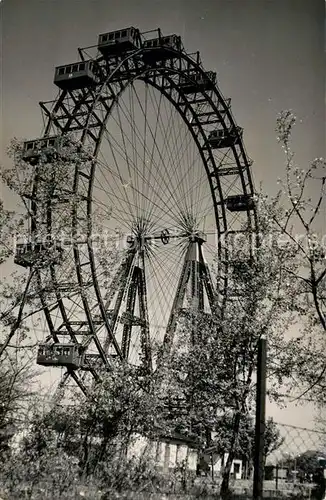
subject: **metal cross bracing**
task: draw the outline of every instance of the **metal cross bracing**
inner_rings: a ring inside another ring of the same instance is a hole
[[[177,326],[178,316],[183,307],[187,289],[187,285],[190,286],[190,301],[192,312],[204,312],[204,294],[206,291],[209,307],[213,310],[216,298],[213,284],[208,266],[203,256],[202,245],[207,237],[202,233],[190,236],[176,292],[164,339],[164,350],[167,355],[172,345],[175,332]]]
[[[187,288],[192,282],[191,295],[202,309],[204,292],[209,304],[218,303],[222,306],[226,296],[228,277],[228,235],[243,231],[244,226],[256,230],[256,216],[252,198],[254,193],[250,170],[251,163],[244,149],[242,131],[236,124],[231,111],[231,100],[223,97],[217,85],[215,73],[204,71],[199,54],[187,54],[178,36],[164,37],[161,32],[142,34],[133,27],[117,32],[100,35],[98,46],[79,50],[80,62],[57,67],[54,80],[60,90],[57,100],[40,103],[45,123],[44,138],[71,135],[81,151],[90,150],[88,161],[73,163],[71,182],[55,193],[48,203],[43,223],[46,232],[55,235],[65,214],[69,215],[73,242],[63,265],[51,264],[47,269],[36,269],[39,290],[49,330],[54,341],[66,336],[76,343],[80,342],[85,352],[92,348],[105,367],[110,366],[113,353],[122,359],[128,359],[134,328],[139,330],[141,357],[148,367],[152,366],[150,349],[153,300],[153,291],[149,283],[156,271],[151,268],[154,252],[161,252],[160,267],[170,248],[176,253],[182,247],[182,261],[178,261],[178,279],[169,267],[166,271],[176,288],[170,292],[170,309],[165,312],[165,331],[162,340],[166,346],[171,343]],[[111,278],[111,286],[102,287],[103,278],[98,271],[98,258],[90,237],[94,227],[95,209],[111,202],[115,218],[135,237],[153,241],[155,246],[127,250],[127,257]],[[218,256],[218,281],[213,284],[203,253],[209,243],[199,238],[199,228],[205,233],[206,217],[214,228],[216,249]],[[36,199],[43,182],[36,175],[30,202],[32,236],[39,231],[38,215],[44,210]],[[158,232],[174,231],[178,238],[161,241],[162,250],[157,250],[159,243]],[[52,285],[52,303],[48,301],[45,289],[50,281]],[[109,175],[112,187],[106,185],[106,199],[101,191]],[[78,370],[70,370],[77,382],[82,380]],[[135,233],[134,228],[142,219],[143,228]],[[196,208],[203,211],[196,219]],[[160,301],[166,300],[161,290]],[[71,203],[72,195],[79,203]],[[126,313],[121,317],[122,304]]]

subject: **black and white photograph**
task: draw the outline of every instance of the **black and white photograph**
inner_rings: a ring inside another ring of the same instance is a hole
[[[1,0],[0,147],[0,500],[236,500],[289,499],[326,500],[326,129],[325,124],[326,0]]]

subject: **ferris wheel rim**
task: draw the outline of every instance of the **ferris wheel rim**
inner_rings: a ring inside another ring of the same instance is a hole
[[[250,171],[250,165],[244,149],[242,138],[240,138],[239,143],[240,149],[240,153],[245,162],[245,168],[248,181],[246,185],[243,179],[244,170],[240,169],[240,159],[234,147],[232,147],[232,151],[237,164],[239,168],[239,172],[244,190],[249,189],[250,194],[253,194],[253,186]],[[109,74],[101,89],[108,86],[115,75],[125,62],[141,54],[145,49],[139,49],[138,51],[126,57],[114,71]],[[236,124],[231,113],[231,109],[227,106],[223,97],[217,86],[215,84],[212,91],[218,98],[218,102],[223,104],[224,110],[229,116],[230,123],[236,126]],[[190,63],[199,72],[205,74],[204,69],[187,55],[181,51],[175,56]],[[220,112],[210,95],[206,92],[199,91],[212,106],[222,122],[224,128],[226,128],[225,121],[221,116]],[[90,110],[87,123],[83,129],[82,142],[83,144],[89,127],[91,114]],[[99,135],[98,142],[93,145],[96,159],[101,146],[101,135]],[[179,107],[178,111],[183,118],[189,130],[194,135],[193,128],[182,113]],[[217,169],[211,148],[208,145],[207,149],[214,169]],[[133,81],[141,79],[138,75],[128,81],[119,94],[123,92]],[[225,202],[222,189],[219,189],[222,211],[225,210]],[[49,118],[48,124],[44,136],[48,136],[52,124],[53,126],[53,118]],[[93,109],[99,101],[102,95],[100,91],[93,101]],[[76,266],[78,266],[78,246],[74,248],[74,254]],[[62,313],[64,308],[59,290],[57,290],[57,297],[59,305],[62,304]],[[67,92],[62,90],[57,101],[63,100]],[[163,66],[160,68],[155,68],[156,71],[166,72],[167,67]],[[92,249],[88,241],[88,247],[91,263],[92,261]],[[93,268],[92,273],[94,278],[95,290],[97,281],[96,274]],[[215,213],[217,230],[220,234],[219,221]],[[209,180],[207,164],[204,160],[203,163]],[[168,99],[168,95],[164,91],[163,87],[160,89],[157,87]],[[89,196],[88,206],[92,206],[92,198]],[[153,71],[153,68],[144,69],[144,73]],[[254,216],[247,219],[255,224]],[[111,109],[107,114],[106,121],[110,118]],[[93,173],[89,183],[95,182]],[[175,86],[174,88],[182,95],[182,91]],[[94,172],[96,168],[95,161],[92,170]],[[183,74],[182,70],[173,73]],[[68,128],[61,133],[69,132],[69,126]],[[75,179],[79,174],[76,168]],[[198,149],[202,152],[202,148],[198,145]],[[101,130],[104,131],[104,121]],[[55,274],[53,268],[53,276],[55,281]],[[207,136],[202,129],[203,136]],[[214,190],[210,184],[210,186],[211,192]],[[109,323],[107,319],[107,328],[109,328]],[[216,209],[216,203],[214,203],[214,209]],[[103,60],[102,56],[98,59]],[[172,85],[173,80],[169,81]]]

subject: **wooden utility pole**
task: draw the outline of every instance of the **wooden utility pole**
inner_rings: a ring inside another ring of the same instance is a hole
[[[263,496],[264,462],[265,462],[264,452],[265,438],[265,417],[266,395],[266,377],[267,343],[265,338],[261,338],[258,345],[257,368],[257,382],[256,405],[255,441],[254,468],[253,497],[254,500],[261,500]]]

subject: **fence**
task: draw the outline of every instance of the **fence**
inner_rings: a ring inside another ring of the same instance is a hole
[[[259,500],[264,496],[272,498],[279,495],[287,497],[312,498],[319,500],[325,500],[326,480],[326,431],[310,429],[303,427],[274,422],[274,436],[269,436],[269,443],[266,431],[266,384],[267,380],[266,363],[266,339],[260,339],[257,362],[257,383],[256,406],[255,443],[253,489],[253,498]]]
[[[308,498],[315,497],[316,491],[324,476],[324,469],[326,469],[326,430],[325,432],[279,423],[275,423],[280,434],[279,446],[267,457],[264,476],[265,480],[264,489],[266,489],[267,483],[270,488],[285,493],[291,491],[298,494],[303,498]]]

